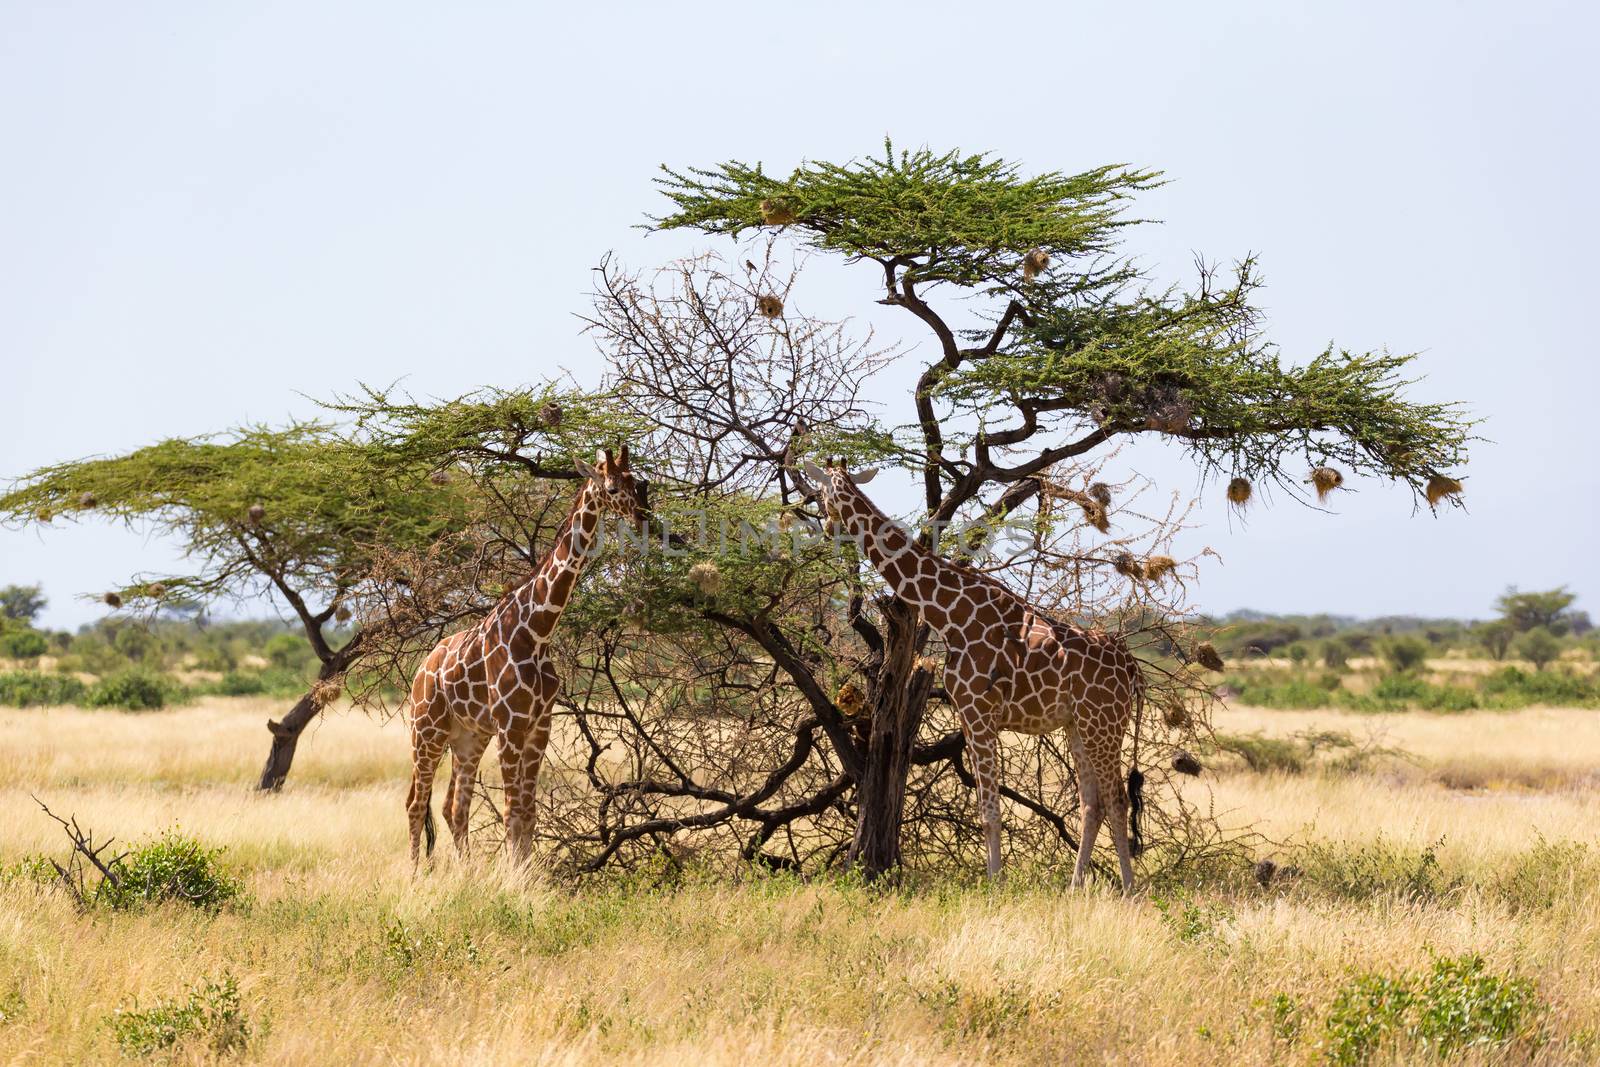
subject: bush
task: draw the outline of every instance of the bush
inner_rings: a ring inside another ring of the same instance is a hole
[[[45,653],[49,647],[48,638],[34,629],[23,627],[13,627],[0,632],[0,656],[21,660],[32,660]]]
[[[129,910],[149,904],[178,901],[200,908],[213,911],[236,899],[242,892],[242,884],[225,871],[220,863],[221,849],[208,848],[172,830],[126,855],[113,868],[117,882],[102,881],[96,889],[95,900],[118,910]]]
[[[1431,649],[1427,642],[1415,637],[1401,636],[1384,641],[1379,650],[1380,654],[1396,673],[1405,673],[1417,670],[1424,665]]]
[[[110,1020],[113,1036],[124,1055],[143,1057],[170,1049],[194,1039],[203,1040],[213,1054],[221,1056],[243,1051],[250,1041],[252,1028],[243,1010],[236,980],[226,973],[220,982],[206,980],[192,990],[184,1000],[163,1000],[150,1009],[118,1009]]]
[[[130,710],[152,710],[161,708],[181,695],[181,687],[170,679],[147,669],[130,668],[107,676],[90,688],[87,695],[87,704],[92,707],[115,707]]]
[[[1391,896],[1410,901],[1435,900],[1457,891],[1464,882],[1460,876],[1446,876],[1436,857],[1443,839],[1419,850],[1412,850],[1392,843],[1380,837],[1368,844],[1313,843],[1302,849],[1299,858],[1308,885],[1337,898],[1353,900],[1365,900],[1379,896]]]
[[[0,704],[19,707],[64,705],[82,703],[89,689],[80,680],[69,675],[53,675],[30,671],[0,673]]]
[[[1298,774],[1305,771],[1310,753],[1305,745],[1289,738],[1269,737],[1258,732],[1246,735],[1236,735],[1221,733],[1215,735],[1217,747],[1221,750],[1241,757],[1251,771],[1258,773],[1277,772],[1288,774]]]
[[[1542,671],[1559,657],[1561,647],[1559,642],[1549,629],[1540,627],[1528,631],[1517,640],[1516,649],[1519,655],[1533,664],[1537,670]]]
[[[1430,971],[1424,976],[1367,974],[1358,976],[1342,987],[1330,1005],[1324,1029],[1324,1050],[1332,1063],[1363,1064],[1388,1041],[1402,1037],[1445,1058],[1471,1048],[1502,1048],[1518,1040],[1539,1041],[1533,1025],[1545,1008],[1530,979],[1489,973],[1481,955],[1471,954],[1435,960]]]
[[[1430,690],[1429,685],[1422,679],[1413,675],[1396,673],[1383,676],[1372,689],[1371,696],[1381,702],[1388,704],[1405,704],[1423,699]]]
[[[233,696],[260,695],[268,690],[262,673],[247,673],[232,671],[223,676],[213,688],[218,695]]]

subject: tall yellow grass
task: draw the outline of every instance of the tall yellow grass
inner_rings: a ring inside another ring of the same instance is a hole
[[[1221,730],[1286,734],[1315,727],[1376,736],[1413,756],[1354,775],[1209,775],[1187,786],[1191,798],[1283,841],[1278,859],[1294,863],[1299,845],[1357,849],[1378,839],[1417,851],[1443,838],[1438,861],[1459,883],[1422,900],[1389,893],[1346,898],[1318,890],[1308,875],[1284,889],[1261,890],[1248,880],[1152,888],[1128,902],[1104,888],[1067,892],[1059,863],[1017,868],[1003,887],[957,876],[885,893],[838,881],[695,879],[572,887],[507,871],[492,858],[411,873],[401,807],[409,760],[404,727],[336,711],[305,738],[287,790],[269,797],[248,790],[265,751],[267,703],[242,699],[150,715],[63,709],[0,710],[0,867],[40,852],[63,857],[65,840],[29,795],[103,833],[134,840],[173,827],[218,846],[247,883],[247,903],[210,915],[173,904],[125,914],[77,914],[64,896],[14,872],[0,879],[0,1063],[94,1063],[119,1059],[110,1021],[119,1009],[182,995],[203,978],[234,974],[255,1033],[240,1062],[282,1064],[665,1064],[1248,1063],[1315,1062],[1323,1056],[1321,1021],[1334,994],[1354,973],[1426,968],[1433,956],[1480,952],[1496,971],[1532,976],[1546,1005],[1540,1040],[1471,1052],[1484,1061],[1583,1062],[1600,1053],[1600,871],[1585,851],[1539,852],[1540,842],[1596,846],[1600,800],[1588,770],[1600,764],[1600,714],[1557,710],[1459,716],[1225,711]],[[1517,895],[1531,861],[1568,855],[1548,900]],[[1274,1030],[1274,997],[1295,1003],[1306,1022],[1293,1043]],[[177,1050],[177,1062],[212,1062],[203,1042]],[[1171,918],[1191,907],[1199,933]],[[1382,1055],[1404,1061],[1417,1051],[1394,1046]]]

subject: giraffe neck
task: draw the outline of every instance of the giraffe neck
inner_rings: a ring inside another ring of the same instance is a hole
[[[842,471],[833,473],[833,484],[843,524],[879,573],[900,598],[912,606],[950,643],[964,643],[973,637],[974,611],[979,599],[994,606],[1005,616],[1016,614],[1022,603],[996,583],[984,582],[916,542],[900,526],[885,516]]]
[[[586,483],[575,499],[571,511],[558,532],[550,549],[536,567],[530,577],[489,616],[485,625],[505,632],[511,631],[539,643],[548,642],[569,601],[578,579],[594,551],[600,516],[600,510],[591,483]]]

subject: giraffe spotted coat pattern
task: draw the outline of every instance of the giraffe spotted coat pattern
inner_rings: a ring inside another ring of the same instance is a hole
[[[507,593],[477,625],[444,638],[427,656],[414,678],[410,699],[413,751],[413,775],[407,802],[413,863],[419,859],[424,836],[431,854],[434,835],[430,801],[434,772],[447,747],[453,756],[443,811],[458,850],[466,851],[471,799],[479,763],[491,739],[497,740],[505,790],[506,843],[515,861],[524,862],[530,855],[538,773],[549,741],[552,708],[560,687],[548,645],[582,570],[595,551],[602,515],[613,513],[637,524],[644,522],[646,504],[644,483],[632,477],[627,447],[616,458],[608,449],[597,456],[597,465],[577,464],[584,482],[549,552],[525,581]]]
[[[1000,582],[931,553],[881,513],[840,465],[824,471],[807,464],[807,475],[817,486],[830,519],[841,526],[892,589],[941,635],[948,649],[943,681],[963,730],[977,786],[978,809],[985,833],[989,874],[1001,870],[999,783],[1000,733],[1007,731],[1036,735],[1066,729],[1078,775],[1083,823],[1073,884],[1081,884],[1090,864],[1094,843],[1107,816],[1125,893],[1133,884],[1129,830],[1129,798],[1122,773],[1122,746],[1143,697],[1144,679],[1139,662],[1119,636],[1048,619]]]

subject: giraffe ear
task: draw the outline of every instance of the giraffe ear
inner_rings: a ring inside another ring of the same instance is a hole
[[[625,470],[629,469],[630,463],[630,452],[628,444],[625,443],[621,445],[620,454],[620,469]]]
[[[860,485],[870,482],[878,473],[878,468],[868,468],[854,475],[852,479],[855,484]]]
[[[596,473],[595,468],[580,458],[574,458],[574,466],[581,478],[592,479]]]
[[[807,479],[817,486],[825,485],[828,481],[828,476],[826,472],[810,461],[804,461],[801,468]]]
[[[609,468],[614,466],[614,457],[611,449],[606,448],[597,451],[597,465],[603,464]]]

